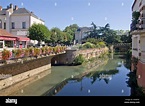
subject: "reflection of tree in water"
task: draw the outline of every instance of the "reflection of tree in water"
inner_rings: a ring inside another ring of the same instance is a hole
[[[92,85],[97,79],[99,81],[103,79],[106,83],[107,85],[109,83],[110,79],[111,76],[117,74],[119,71],[115,69],[113,70],[105,71],[107,70],[100,71],[92,72],[87,75],[86,76],[86,77],[90,77],[92,79],[92,83],[91,81]],[[101,77],[102,76],[104,77]],[[106,76],[106,77],[105,78],[105,76]]]
[[[83,78],[88,77],[94,80],[91,81],[92,85],[97,79],[99,81],[103,79],[106,83],[107,84],[108,84],[110,80],[109,77],[103,78],[99,77],[102,75],[111,76],[116,74],[120,71],[116,70],[111,70],[107,71],[103,70],[104,71],[97,71],[88,73],[84,73],[73,77],[74,78],[69,78],[58,84],[54,87],[42,95],[47,96],[52,96],[59,92],[67,83],[76,83],[80,82],[81,86],[80,87],[80,91],[84,90],[83,89]]]

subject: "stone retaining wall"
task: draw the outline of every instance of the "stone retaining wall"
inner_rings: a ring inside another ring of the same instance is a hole
[[[34,79],[38,79],[48,74],[51,73],[51,59],[53,56],[49,57],[44,57],[40,58],[27,61],[24,61],[22,64],[21,62],[17,63],[9,64],[1,66],[0,67],[0,95],[5,95],[9,94],[9,93],[19,89],[19,88],[23,87],[28,84],[27,83],[32,81],[33,83]],[[43,74],[44,75],[39,74],[42,73],[45,72],[45,75]],[[13,87],[16,85],[18,87]],[[8,89],[10,90],[7,90]]]
[[[13,92],[20,91],[22,94],[24,92],[22,88],[25,86],[26,86],[35,81],[38,80],[43,77],[51,73],[51,69],[47,70],[45,70],[44,72],[44,70],[41,72],[34,75],[30,77],[31,76],[28,77],[27,75],[32,74],[30,75],[34,74],[33,71],[30,71],[26,73],[28,74],[25,73],[25,77],[20,77],[24,75],[24,74],[18,75],[14,78],[11,79],[13,79],[13,83],[15,83],[11,86],[8,86],[8,84],[10,85],[12,80],[10,80],[10,78],[4,81],[0,81],[1,84],[2,82],[1,87],[2,88],[4,88],[2,84],[4,84],[9,83],[6,85],[4,86],[7,88],[0,90],[0,96],[7,96],[13,93]],[[16,82],[19,80],[16,78],[20,78],[19,81],[20,82]]]
[[[98,48],[91,49],[77,50],[66,50],[66,54],[58,55],[53,58],[52,57],[52,62],[50,62],[54,65],[61,64],[59,65],[63,64],[67,65],[72,64],[72,63],[76,56],[79,56],[77,55],[82,54],[85,59],[89,59],[94,57],[98,57],[103,53],[109,51],[109,50],[106,46],[105,48],[97,49]]]

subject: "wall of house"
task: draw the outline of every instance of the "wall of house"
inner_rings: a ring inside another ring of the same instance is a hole
[[[137,78],[138,76],[137,80],[138,84],[140,87],[144,87],[145,89],[145,63],[143,63],[140,61],[139,60],[137,67]]]
[[[136,2],[133,8],[133,11],[139,11],[139,5],[141,0],[136,0]]]
[[[140,49],[139,50],[140,46],[139,42],[140,40],[140,36],[138,35],[132,35],[132,55],[137,58],[139,57],[139,53]]]
[[[4,22],[6,22],[5,18],[6,20],[6,16],[4,15],[0,15],[0,19],[2,22],[2,29],[4,29]]]
[[[27,32],[30,25],[30,24],[29,20],[30,22],[29,15],[30,14],[25,14],[27,15],[12,15],[11,17],[10,28],[13,28],[11,26],[11,22],[15,22],[15,29],[11,29],[11,33],[15,35],[23,35],[26,34],[27,36]],[[22,22],[26,22],[26,29],[22,29]],[[21,34],[19,33],[17,33],[17,31],[21,31]]]
[[[81,33],[78,31],[75,32],[75,37],[76,43],[82,43],[80,42],[81,38]]]
[[[31,19],[30,24],[31,27],[34,23],[38,24],[39,23],[44,25],[44,22],[39,19],[36,18],[32,16],[30,16],[30,21]]]

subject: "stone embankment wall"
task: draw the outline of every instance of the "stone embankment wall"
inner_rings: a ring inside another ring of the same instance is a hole
[[[51,73],[51,58],[54,56],[50,57],[52,56],[48,57],[44,57],[32,60],[16,63],[4,65],[2,66],[0,66],[0,94],[1,96],[6,95],[8,95],[13,92],[20,89],[28,84],[30,84],[30,82],[32,82],[39,79],[39,78],[43,77],[48,74]]]
[[[89,59],[94,57],[98,57],[102,54],[110,50],[106,47],[105,48],[101,48],[99,49],[95,48],[91,49],[79,50],[66,50],[66,54],[64,54],[58,55],[53,58],[52,59],[51,63],[54,65],[63,65],[63,64],[67,65],[72,64],[72,63],[76,56],[79,56],[77,55],[82,54],[85,59]]]

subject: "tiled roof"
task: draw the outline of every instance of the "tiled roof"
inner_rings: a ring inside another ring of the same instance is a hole
[[[93,29],[93,27],[80,27],[76,30],[79,31],[85,31],[83,32],[88,31],[92,31]]]
[[[13,11],[12,15],[15,14],[29,14],[34,17],[38,19],[40,19],[32,12],[31,12],[25,8],[18,8],[18,9]],[[8,9],[2,9],[2,11],[0,11],[0,15],[6,15],[6,10]],[[39,20],[44,21],[42,19]]]
[[[31,12],[24,8],[19,8],[16,10],[14,10],[13,14],[20,14],[29,13]]]
[[[0,29],[0,36],[15,36],[5,30],[4,29]]]

